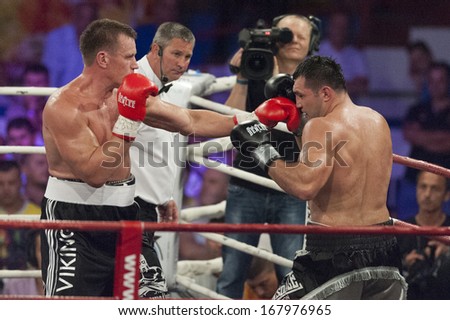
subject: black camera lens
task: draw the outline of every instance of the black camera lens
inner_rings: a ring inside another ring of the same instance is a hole
[[[255,54],[252,56],[248,58],[247,64],[248,66],[253,72],[258,73],[266,69],[267,67],[267,61],[266,61],[264,56],[259,54]]]
[[[285,43],[292,41],[293,35],[290,29],[286,28],[281,28],[274,27],[270,29],[263,29],[263,24],[258,24],[257,28],[253,29],[246,28],[240,31],[239,36],[239,45],[244,49],[241,60],[240,71],[245,78],[256,80],[268,80],[273,74],[273,70],[274,66],[273,57],[276,53],[278,49],[276,45],[278,43],[276,42]]]
[[[243,54],[241,64],[241,71],[244,77],[249,79],[260,80],[264,79],[265,80],[269,79],[272,75],[273,71],[273,54],[270,50],[256,49],[247,49]]]

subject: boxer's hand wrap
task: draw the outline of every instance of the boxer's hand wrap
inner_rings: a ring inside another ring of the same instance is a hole
[[[234,127],[231,132],[230,137],[233,145],[242,155],[252,157],[264,171],[267,171],[271,163],[276,160],[282,158],[278,152],[270,143],[269,132],[266,126],[255,120],[251,121],[244,122]]]
[[[242,112],[238,113],[233,116],[233,120],[235,125],[241,124],[241,123],[249,121],[256,120],[258,121],[258,118],[254,112],[250,113],[245,112]]]
[[[156,96],[158,93],[158,87],[142,74],[133,73],[126,76],[123,80],[121,85],[118,90],[117,95],[118,108],[119,116],[113,128],[112,133],[116,136],[126,141],[132,141],[135,139],[140,123],[144,120],[146,113],[146,100],[149,95]]]

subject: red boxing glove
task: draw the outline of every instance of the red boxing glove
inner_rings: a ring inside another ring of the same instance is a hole
[[[137,73],[133,73],[125,76],[118,90],[117,97],[119,117],[115,124],[112,132],[114,135],[127,141],[132,141],[135,139],[139,125],[144,120],[146,113],[146,100],[149,95],[156,96],[158,93],[158,87],[145,76]]]
[[[288,130],[298,136],[301,135],[301,131],[302,127],[301,124],[300,113],[293,101],[287,98],[283,97],[277,97],[264,101],[255,111],[255,113],[258,118],[260,122],[271,128],[275,126],[280,122],[286,123]]]

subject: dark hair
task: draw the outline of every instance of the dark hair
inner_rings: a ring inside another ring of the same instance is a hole
[[[432,53],[429,47],[424,41],[418,40],[419,41],[415,41],[408,44],[407,47],[408,52],[410,53],[414,50],[420,50],[424,52],[431,57]]]
[[[0,172],[5,172],[9,171],[13,169],[17,169],[20,173],[20,168],[19,163],[15,160],[0,160]]]
[[[93,63],[98,52],[102,50],[114,51],[116,48],[118,36],[123,34],[131,38],[136,39],[137,35],[136,31],[129,25],[110,19],[101,19],[92,21],[82,33],[80,37],[80,49],[85,65],[89,66]]]
[[[436,61],[438,62],[432,62],[430,66],[430,70],[435,69],[440,69],[447,73],[447,77],[449,77],[450,79],[450,66],[448,63],[440,61]]]
[[[47,67],[45,65],[38,63],[32,63],[34,64],[29,64],[24,68],[23,75],[24,75],[31,72],[34,73],[41,73],[46,75],[47,76],[49,75],[49,71]]]
[[[300,77],[305,77],[305,85],[315,91],[317,91],[323,86],[328,86],[337,91],[343,90],[346,91],[345,79],[342,72],[341,66],[337,63],[332,58],[319,56],[312,56],[300,63],[297,67],[293,75],[294,80]]]
[[[247,274],[247,278],[250,280],[254,279],[259,275],[265,272],[270,272],[275,271],[274,263],[273,262],[261,257],[253,256],[251,264]]]
[[[19,129],[23,128],[27,130],[29,133],[33,134],[35,133],[35,129],[33,125],[28,118],[24,117],[18,117],[9,121],[7,125],[7,132],[8,132],[12,129]]]
[[[450,178],[448,178],[444,176],[440,175],[436,173],[432,173],[441,176],[444,180],[445,178],[445,185],[446,191],[450,191]],[[418,172],[416,178],[416,183],[418,183],[420,178],[422,174],[429,172],[425,170],[422,170]]]

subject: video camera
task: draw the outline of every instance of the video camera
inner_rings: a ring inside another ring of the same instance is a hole
[[[274,69],[273,57],[277,50],[276,42],[287,43],[292,42],[293,36],[292,31],[287,28],[281,28],[273,27],[269,29],[264,29],[264,21],[260,20],[257,23],[257,27],[252,29],[246,28],[240,31],[239,36],[239,44],[244,50],[242,56],[240,70],[243,76],[248,79],[259,80],[268,80],[273,74],[273,67]]]

